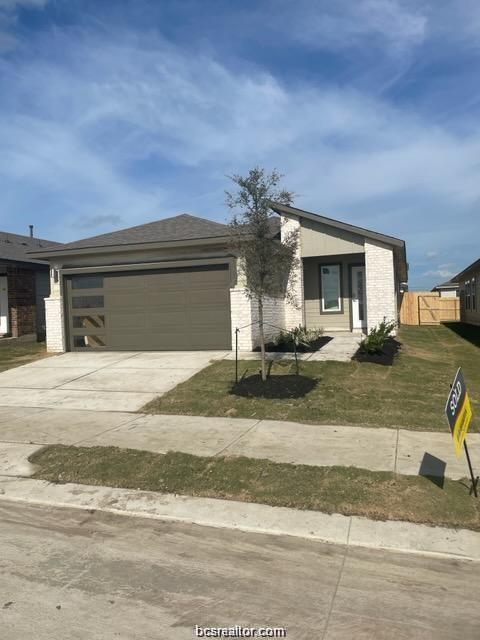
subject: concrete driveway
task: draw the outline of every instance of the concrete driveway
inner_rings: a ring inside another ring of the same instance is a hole
[[[107,411],[136,411],[149,401],[171,389],[204,368],[213,360],[225,357],[230,352],[206,351],[190,352],[126,352],[68,353],[47,358],[0,373],[0,406],[9,407],[44,408]]]

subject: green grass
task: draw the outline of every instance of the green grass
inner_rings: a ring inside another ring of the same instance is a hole
[[[23,342],[16,340],[4,340],[0,342],[0,372],[25,364],[46,356],[46,348],[44,342]]]
[[[141,409],[146,412],[270,419],[322,424],[392,427],[427,430],[446,430],[444,408],[450,384],[459,365],[463,367],[474,408],[478,410],[480,395],[480,329],[458,325],[455,332],[446,326],[420,327],[402,327],[399,338],[402,348],[393,366],[355,362],[301,362],[300,373],[317,380],[317,385],[303,397],[275,399],[240,397],[230,393],[234,376],[234,361],[218,361]],[[278,375],[294,373],[294,363],[285,361],[273,364],[272,373]],[[259,361],[241,361],[240,375],[258,374]]]
[[[350,467],[319,467],[287,464],[241,457],[202,457],[176,452],[162,454],[111,447],[80,447],[57,445],[46,448],[30,457],[30,461],[41,466],[33,477],[56,483],[74,483],[138,489],[166,493],[218,498],[349,515],[357,515],[379,520],[404,520],[414,522],[480,530],[480,501],[470,496],[466,482],[445,479],[443,489],[426,477],[397,475],[390,472],[376,472]]]

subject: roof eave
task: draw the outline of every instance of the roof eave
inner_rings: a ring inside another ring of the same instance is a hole
[[[43,259],[47,259],[62,258],[63,256],[86,255],[101,253],[114,253],[129,252],[142,250],[172,248],[194,246],[209,246],[219,244],[224,244],[229,241],[229,236],[221,236],[217,237],[213,237],[183,240],[177,240],[157,242],[146,242],[126,244],[107,245],[92,247],[68,247],[31,253],[32,257]]]
[[[478,259],[472,263],[456,275],[454,276],[455,280],[461,280],[463,277],[465,275],[470,271],[475,268],[480,267],[480,259]]]
[[[269,204],[271,209],[280,215],[284,214],[293,215],[323,224],[377,241],[390,245],[394,248],[397,261],[398,276],[401,281],[407,282],[408,278],[408,267],[406,255],[406,245],[404,240],[369,230],[364,228],[339,221],[317,214],[293,207],[276,203],[270,200]]]
[[[347,231],[396,246],[405,247],[405,241],[401,239],[383,234],[367,229],[332,219],[322,215],[306,211],[298,208],[280,204],[270,201],[270,208],[280,214],[284,213],[301,217],[339,229]]]

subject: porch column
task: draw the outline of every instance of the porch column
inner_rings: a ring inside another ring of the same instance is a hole
[[[295,305],[285,299],[284,304],[285,329],[293,328],[299,325],[305,325],[304,310],[303,275],[303,266],[301,256],[301,242],[300,231],[301,227],[300,220],[297,216],[290,215],[281,215],[281,237],[282,241],[291,231],[298,230],[299,235],[296,253],[298,264],[292,273],[290,289],[293,292]]]
[[[50,296],[44,299],[45,304],[46,343],[48,352],[64,352],[66,349],[66,343],[64,319],[64,305],[60,274],[58,272],[60,265],[52,265],[50,272]]]
[[[367,326],[369,331],[385,319],[388,321],[397,320],[396,292],[393,251],[387,245],[371,240],[365,240],[365,262],[366,280]]]

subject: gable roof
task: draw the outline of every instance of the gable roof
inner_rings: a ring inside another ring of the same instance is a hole
[[[15,234],[3,231],[0,231],[0,260],[17,261],[38,264],[46,264],[42,261],[33,259],[29,252],[40,250],[47,250],[56,247],[62,247],[60,243],[33,237]]]
[[[332,219],[322,215],[306,211],[298,208],[277,203],[270,201],[270,208],[280,214],[289,214],[293,215],[327,225],[337,229],[343,230],[396,246],[405,247],[405,241],[398,238],[369,230],[358,226]]]
[[[71,253],[77,250],[94,249],[100,249],[104,247],[110,247],[173,242],[219,238],[228,237],[228,226],[224,224],[187,214],[180,214],[175,216],[144,224],[64,244],[53,251],[49,250],[45,251],[45,255],[61,253]]]
[[[455,276],[454,275],[454,280],[458,281],[462,279],[464,275],[466,275],[470,270],[475,269],[480,269],[480,258],[475,261],[465,268]]]
[[[457,281],[453,278],[441,284],[440,284],[433,287],[432,291],[435,291],[441,289],[447,289],[458,288],[459,285]]]
[[[345,231],[356,234],[375,241],[390,245],[393,249],[396,260],[396,264],[398,275],[401,281],[407,282],[408,276],[408,265],[406,257],[406,248],[405,241],[395,237],[372,231],[367,229],[310,212],[294,207],[281,204],[272,201],[269,203],[271,209],[280,215],[292,215],[326,225],[332,228]]]

